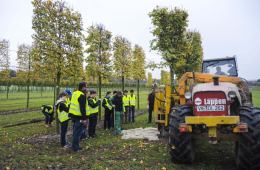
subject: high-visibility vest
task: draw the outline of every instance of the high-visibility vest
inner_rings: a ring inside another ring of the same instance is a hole
[[[90,110],[90,114],[93,114],[98,112],[98,107],[100,106],[98,106],[94,108],[93,108],[89,105]],[[89,98],[93,101],[94,105],[96,102],[96,100],[92,98]]]
[[[74,92],[73,92],[72,96],[71,101],[69,112],[70,113],[77,116],[82,116],[81,111],[80,113],[80,108],[79,104],[78,99],[81,95],[84,95],[84,93],[78,90]]]
[[[86,98],[86,116],[89,116],[90,114],[90,106],[88,104],[88,100]]]
[[[65,99],[67,104],[70,104],[70,98],[67,98]]]
[[[57,110],[58,116],[59,121],[62,122],[63,122],[69,119],[68,114],[68,113],[64,111],[60,112],[59,105],[60,103],[64,103],[66,106],[67,107],[68,107],[68,103],[64,101],[62,102],[61,102],[56,106],[58,106]]]
[[[125,96],[124,94],[123,96],[123,102],[124,106],[129,106],[129,97],[130,95]]]
[[[105,105],[109,108],[107,109],[112,110],[112,106],[110,106],[109,102],[108,104],[108,99],[106,98],[104,98],[106,102],[106,104]]]
[[[131,106],[135,106],[135,99],[136,99],[135,95],[131,96],[131,94],[129,98],[130,100],[130,104]]]
[[[44,106],[48,106],[52,108],[48,111],[47,107],[44,111],[48,113],[49,114],[53,113],[53,106],[51,105],[43,105],[41,108],[43,111],[44,107]]]

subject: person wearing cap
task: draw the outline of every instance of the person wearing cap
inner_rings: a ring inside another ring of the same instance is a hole
[[[61,128],[61,134],[60,139],[61,145],[61,149],[65,149],[70,147],[72,145],[68,142],[67,138],[67,134],[69,123],[69,119],[68,115],[69,109],[69,105],[66,100],[68,93],[64,92],[66,91],[61,91],[59,94],[60,99],[58,100],[57,101],[55,106],[57,110],[58,116],[59,122],[60,120]]]
[[[66,101],[69,105],[70,103],[72,92],[68,89],[64,91],[68,94],[66,98]]]

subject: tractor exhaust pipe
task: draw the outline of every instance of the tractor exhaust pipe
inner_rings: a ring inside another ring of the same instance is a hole
[[[219,85],[219,77],[217,76],[213,77],[212,77],[214,81],[214,85]]]

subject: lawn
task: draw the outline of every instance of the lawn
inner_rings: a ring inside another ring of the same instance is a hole
[[[145,140],[122,140],[120,136],[113,136],[111,131],[97,130],[98,138],[80,142],[85,152],[74,154],[70,149],[64,150],[60,150],[59,136],[55,134],[54,127],[48,128],[44,128],[44,121],[33,123],[30,121],[34,120],[43,120],[45,116],[39,111],[21,113],[5,115],[1,115],[0,124],[0,169],[89,169],[107,169],[111,170],[118,169],[170,169],[181,170],[186,169],[195,170],[236,169],[235,165],[234,142],[222,142],[212,146],[206,141],[196,141],[196,157],[194,163],[190,165],[181,165],[171,163],[170,156],[168,152],[168,139],[161,138],[159,141],[153,142]],[[147,120],[148,114],[144,114],[136,118],[136,123],[122,125],[126,129],[145,127],[157,127],[156,123],[147,124]],[[260,91],[253,91],[253,99],[255,107],[260,107]],[[147,92],[140,92],[141,108],[146,109]],[[43,140],[38,140],[45,136],[51,136]],[[7,100],[11,102],[16,101],[13,103],[20,104],[15,100]],[[10,109],[14,107],[11,104],[7,106]],[[40,98],[39,101],[46,102]],[[15,126],[22,123],[24,125]],[[1,100],[0,105],[2,104],[3,100]],[[54,100],[50,97],[50,101]],[[71,135],[69,139],[71,142]]]

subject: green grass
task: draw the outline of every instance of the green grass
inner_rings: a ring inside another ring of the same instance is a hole
[[[27,94],[24,90],[23,92],[18,92],[14,93],[10,92],[8,95],[8,98],[11,99],[25,99],[27,98]],[[41,98],[41,93],[39,92],[31,92],[30,90],[29,94],[30,98]],[[52,92],[42,92],[42,97],[53,97],[54,95],[54,93]],[[5,93],[0,93],[0,99],[5,100],[7,99],[7,94]]]
[[[80,145],[84,148],[84,152],[75,154],[69,150],[62,150],[58,147],[60,146],[59,139],[46,141],[42,142],[36,141],[37,137],[44,134],[54,133],[54,128],[44,128],[44,122],[34,123],[18,126],[3,128],[5,126],[24,122],[28,122],[34,119],[44,119],[44,115],[39,111],[21,113],[5,115],[0,115],[0,166],[2,170],[8,168],[13,169],[110,169],[160,169],[164,168],[168,169],[183,170],[189,169],[196,170],[236,169],[235,165],[234,142],[222,142],[215,145],[208,144],[208,141],[196,141],[196,157],[194,163],[190,165],[181,165],[171,163],[168,151],[168,139],[160,139],[160,141],[152,142],[145,140],[122,140],[120,136],[113,136],[111,131],[105,131],[101,130],[97,131],[98,138],[81,142]],[[157,127],[156,123],[147,124],[148,115],[146,114],[136,118],[136,123],[122,125],[126,129],[145,127]],[[140,93],[141,108],[146,109],[148,91]],[[255,107],[260,107],[260,91],[253,91],[253,99]],[[14,107],[9,102],[14,100],[7,100],[5,104],[10,110]],[[34,103],[46,102],[36,99],[31,99],[37,101]],[[19,105],[19,100],[13,102]],[[3,107],[2,102],[0,100],[0,107]],[[53,102],[53,98],[47,99]],[[71,137],[68,139],[71,141]]]
[[[6,111],[13,110],[22,109],[26,108],[27,102],[27,95],[24,91],[23,93],[12,93],[11,92],[10,97],[12,100],[6,100],[1,93],[0,102],[0,111]],[[53,92],[44,92],[43,94],[43,98],[40,97],[40,94],[36,93],[30,93],[29,106],[29,108],[41,107],[42,105],[49,104],[53,104],[54,102],[53,95],[54,97]],[[140,95],[140,109],[144,109],[147,108],[147,97],[149,92],[141,92]],[[105,96],[105,92],[103,92],[102,95],[101,99],[103,100],[104,96]]]

